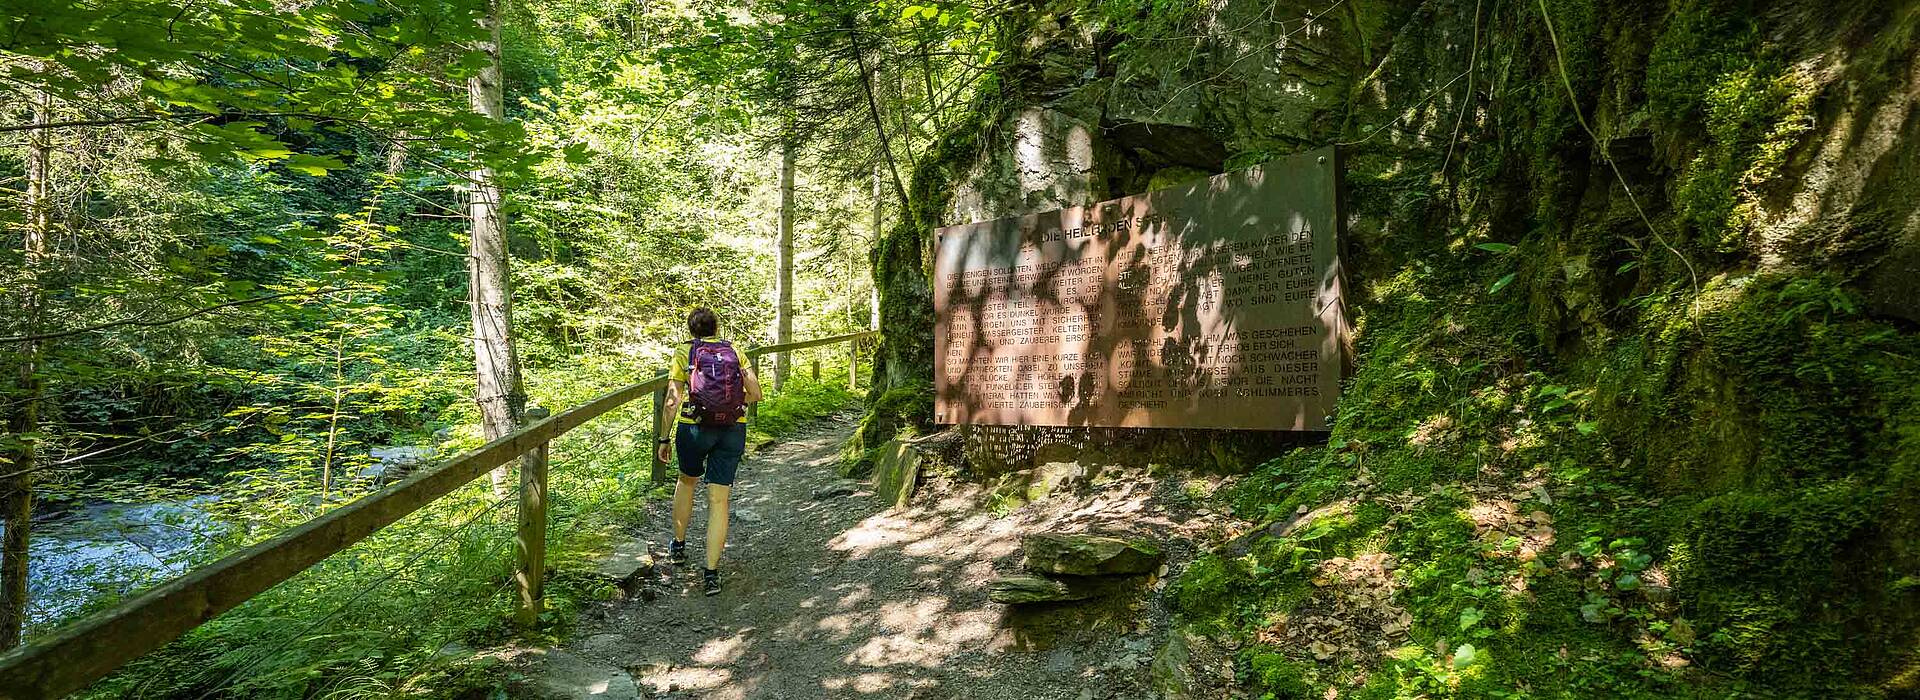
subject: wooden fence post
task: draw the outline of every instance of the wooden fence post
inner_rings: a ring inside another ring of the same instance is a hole
[[[760,378],[760,355],[756,353],[749,355],[749,360],[751,369],[756,378]],[[750,421],[757,419],[757,410],[758,402],[749,403],[747,410]],[[763,394],[763,400],[768,397],[765,396],[766,384],[763,379],[761,383]]]
[[[549,442],[541,442],[523,456],[520,471],[520,490],[518,508],[518,527],[516,539],[517,564],[515,580],[519,595],[519,605],[515,619],[522,628],[531,629],[538,621],[543,601],[544,555],[547,524],[548,452]],[[525,414],[533,421],[545,420],[551,413],[543,407],[532,407]]]
[[[847,388],[849,392],[857,391],[858,383],[857,379],[858,375],[858,351],[859,339],[848,342],[848,371],[849,375]]]
[[[666,390],[664,387],[653,392],[652,405],[652,431],[649,437],[650,482],[657,485],[665,482],[668,477],[668,463],[659,458],[659,437],[666,434],[667,421],[672,420],[665,415]]]
[[[811,378],[814,382],[818,382],[820,378],[821,363],[818,357],[812,359],[811,370]]]

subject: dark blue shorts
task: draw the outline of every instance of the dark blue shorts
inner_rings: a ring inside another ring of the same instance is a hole
[[[676,435],[676,453],[681,473],[690,477],[706,476],[706,481],[711,484],[730,486],[734,483],[738,465],[745,452],[747,428],[746,424],[736,423],[729,426],[707,426],[680,422]]]

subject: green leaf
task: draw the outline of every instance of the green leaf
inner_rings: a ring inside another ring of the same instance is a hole
[[[1511,251],[1515,247],[1509,244],[1493,242],[1476,244],[1474,247],[1481,250],[1498,254],[1503,254]]]
[[[1453,667],[1457,669],[1464,668],[1473,663],[1477,656],[1477,651],[1473,645],[1469,643],[1462,643],[1455,651],[1453,655],[1452,662]]]
[[[1509,273],[1492,284],[1488,290],[1488,294],[1496,294],[1509,285],[1515,278],[1518,273]]]
[[[592,153],[591,149],[587,144],[581,143],[567,145],[563,150],[563,156],[566,163],[577,165],[581,165],[590,162]]]
[[[1478,624],[1484,617],[1484,612],[1477,608],[1473,607],[1469,607],[1462,610],[1459,617],[1459,629],[1466,630]]]
[[[315,177],[325,177],[330,170],[344,168],[346,164],[331,156],[317,156],[306,154],[291,154],[281,163],[288,169]]]
[[[1691,623],[1684,618],[1676,618],[1669,627],[1665,635],[1667,639],[1677,644],[1684,646],[1692,643],[1696,637],[1696,632]]]

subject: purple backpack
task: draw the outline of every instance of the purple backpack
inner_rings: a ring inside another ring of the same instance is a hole
[[[693,340],[690,347],[688,373],[690,393],[686,413],[700,424],[713,426],[730,425],[738,421],[745,411],[745,393],[743,376],[739,356],[729,342]]]

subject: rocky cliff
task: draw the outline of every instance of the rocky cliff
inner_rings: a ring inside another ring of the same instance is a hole
[[[1349,303],[1358,321],[1358,357],[1330,440],[1305,446],[1242,436],[1015,431],[975,438],[1002,458],[1096,443],[1106,456],[1142,451],[1203,466],[1250,468],[1234,503],[1242,515],[1264,522],[1337,505],[1321,524],[1206,559],[1185,572],[1177,589],[1194,627],[1240,645],[1241,683],[1279,697],[1323,692],[1666,696],[1754,691],[1809,695],[1914,696],[1920,683],[1920,165],[1920,3],[1855,0],[1617,2],[1476,0],[1177,3],[1160,0],[1024,3],[1018,30],[1000,39],[1009,58],[962,127],[914,175],[915,209],[877,251],[885,337],[868,441],[926,421],[931,358],[928,240],[932,227],[1101,201],[1333,143],[1345,156]],[[1342,577],[1367,561],[1393,575]]]

